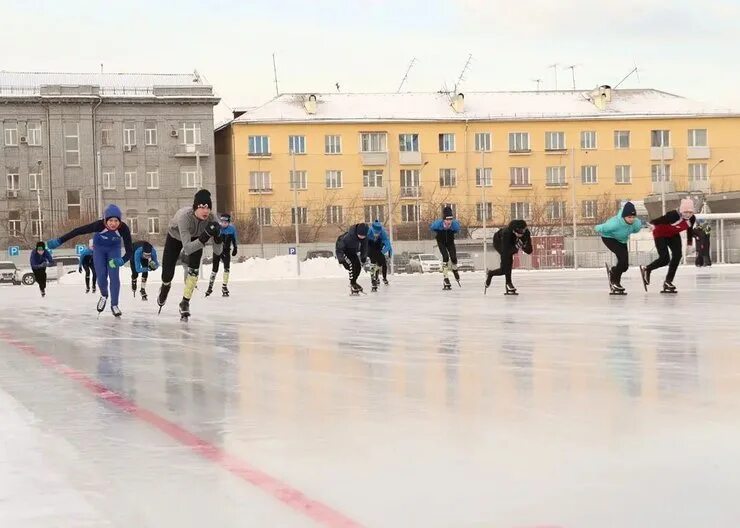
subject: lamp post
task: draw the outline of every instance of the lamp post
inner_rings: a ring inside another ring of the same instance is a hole
[[[709,171],[708,178],[708,190],[710,194],[711,192],[711,176],[713,171],[721,164],[726,160],[722,159],[721,159],[711,167]]]
[[[419,172],[418,184],[416,194],[416,200],[417,232],[417,249],[420,243],[420,225],[421,217],[420,213],[421,211],[420,207],[421,189],[421,178],[423,170],[428,164],[430,162],[426,161],[423,164]]]

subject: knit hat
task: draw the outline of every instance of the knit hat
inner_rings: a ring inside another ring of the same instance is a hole
[[[635,205],[632,202],[628,201],[623,205],[621,216],[623,218],[630,216],[637,216],[637,213]]]
[[[120,209],[116,204],[110,204],[105,208],[103,217],[105,221],[111,218],[117,218],[118,220],[122,220],[122,213]]]
[[[443,215],[442,215],[444,219],[453,219],[454,217],[451,206],[444,206],[443,211]]]
[[[694,203],[692,199],[688,198],[685,198],[680,201],[679,211],[681,214],[686,213],[694,213]]]
[[[36,250],[42,249],[40,250],[46,250],[46,247],[45,242],[41,241],[38,241],[35,246]]]
[[[206,206],[210,209],[212,209],[212,203],[211,194],[207,189],[198,190],[194,196],[193,206],[193,210],[197,210],[199,206]]]
[[[231,215],[226,213],[222,213],[220,216],[220,221],[225,222],[231,222]]]
[[[142,255],[148,258],[149,257],[151,256],[152,250],[153,249],[151,244],[147,242],[142,245]]]
[[[509,228],[513,231],[522,235],[527,228],[527,226],[526,221],[518,219],[516,220],[512,220],[509,225]]]
[[[356,225],[356,227],[355,231],[357,236],[367,236],[368,232],[368,228],[367,224],[363,223],[361,223]]]

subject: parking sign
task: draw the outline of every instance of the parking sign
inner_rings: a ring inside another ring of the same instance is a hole
[[[75,246],[75,250],[77,255],[81,255],[87,246],[83,244],[78,244]]]
[[[289,247],[289,255],[295,255],[297,254],[296,249],[295,247]]]
[[[20,246],[9,246],[7,252],[8,250],[8,255],[11,257],[16,257],[20,255]]]

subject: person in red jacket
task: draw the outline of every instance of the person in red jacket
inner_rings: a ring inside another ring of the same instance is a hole
[[[696,222],[693,200],[686,198],[681,200],[679,209],[670,211],[662,216],[650,221],[649,225],[652,230],[655,244],[658,254],[658,258],[646,267],[641,266],[640,269],[645,290],[650,283],[651,271],[669,265],[668,272],[665,279],[662,292],[669,293],[676,293],[676,288],[673,284],[673,280],[682,257],[682,245],[680,233],[687,230],[687,245],[691,247],[693,240],[693,229]]]

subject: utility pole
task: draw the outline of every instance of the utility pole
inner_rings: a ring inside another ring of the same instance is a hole
[[[43,174],[42,165],[42,161],[38,160],[38,173],[36,179],[37,201],[37,206],[39,226],[39,239],[43,241],[43,228],[41,202],[41,190],[42,172]]]
[[[576,202],[576,181],[575,148],[571,148],[571,162],[572,174],[571,178],[572,194],[572,199],[573,203],[572,210],[573,245],[573,257],[574,269],[578,269],[577,239],[577,220],[576,213],[577,209]]]
[[[96,154],[97,173],[96,184],[96,196],[98,216],[99,218],[103,218],[103,204],[102,181],[102,159],[101,152],[98,150]]]
[[[659,173],[660,175],[661,195],[662,215],[666,214],[665,178],[664,152],[664,140],[662,132],[661,133],[660,161],[660,169]]]
[[[484,270],[488,271],[487,264],[487,213],[486,194],[485,192],[487,181],[485,170],[485,151],[481,146],[481,170],[480,177],[482,193],[482,217],[483,239],[483,266]]]
[[[276,68],[276,64],[275,53],[273,52],[272,56],[274,75],[274,82],[275,86],[276,96],[279,96],[278,80]]]
[[[300,278],[299,238],[299,220],[300,218],[298,206],[298,181],[296,177],[297,173],[296,171],[295,152],[291,146],[292,168],[292,177],[291,179],[293,184],[294,198],[294,217],[296,252],[297,274]]]
[[[391,181],[391,169],[390,150],[388,144],[388,138],[386,134],[387,173],[386,183],[388,207],[388,224],[389,240],[392,247],[393,241],[393,211],[392,204]],[[391,258],[389,264],[390,272],[392,276],[394,272],[393,258]]]
[[[572,88],[574,92],[576,89],[575,71],[576,65],[567,66],[569,67],[567,68],[570,69],[572,74]]]

